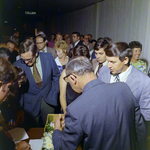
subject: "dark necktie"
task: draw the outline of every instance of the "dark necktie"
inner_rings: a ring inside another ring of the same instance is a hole
[[[116,77],[116,82],[120,82],[120,80],[119,73]]]
[[[41,88],[42,82],[42,80],[40,75],[36,66],[36,63],[34,63],[33,66],[33,76],[35,81],[40,88]]]
[[[100,69],[103,65],[103,63],[99,63],[98,69],[96,73],[97,79],[99,75],[99,71]]]

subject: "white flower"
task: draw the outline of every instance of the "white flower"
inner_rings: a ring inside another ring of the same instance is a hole
[[[42,135],[44,136],[43,141],[43,148],[45,148],[47,150],[54,150],[54,147],[52,141],[52,136],[54,128],[54,123],[50,122],[50,124],[46,124],[46,127],[44,127],[48,129],[48,132],[46,132]]]
[[[50,126],[54,128],[54,123],[50,122]]]
[[[48,142],[47,144],[46,142],[45,148],[48,149],[52,149],[53,147],[53,146],[52,142]]]
[[[52,136],[51,132],[46,133],[48,132],[46,132],[42,135],[44,135],[43,142],[43,148],[45,148],[47,150],[54,150],[54,147],[52,141]]]
[[[46,143],[52,142],[51,141],[50,137],[45,137]]]

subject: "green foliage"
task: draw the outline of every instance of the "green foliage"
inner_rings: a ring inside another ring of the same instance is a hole
[[[48,123],[52,122],[53,120],[53,116],[49,115],[48,118]]]
[[[45,126],[45,132],[55,131],[54,130],[54,128],[49,124],[51,123],[47,123]]]

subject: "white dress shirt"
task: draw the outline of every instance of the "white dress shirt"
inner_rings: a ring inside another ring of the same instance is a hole
[[[126,82],[127,79],[132,69],[132,65],[130,65],[126,71],[119,74],[120,82]],[[111,83],[117,82],[116,81],[116,75],[111,75],[110,82]]]
[[[80,41],[81,40],[77,41],[74,45],[74,48]]]
[[[97,72],[99,67],[99,63],[97,63],[97,65],[94,71],[95,76]],[[107,59],[103,64],[103,66],[107,66],[108,62]]]

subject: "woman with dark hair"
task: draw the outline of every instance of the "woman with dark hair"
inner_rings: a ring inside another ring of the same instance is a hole
[[[5,120],[1,122],[2,126],[6,129],[8,130],[13,128],[14,126],[18,126],[18,125],[23,123],[24,113],[20,108],[18,103],[16,99],[17,95],[18,97],[19,91],[18,93],[20,86],[21,88],[21,84],[24,84],[27,80],[25,72],[22,68],[14,66],[14,68],[18,76],[16,80],[13,81],[13,82],[9,88],[9,94],[5,100],[0,107],[1,113],[2,111],[3,116],[5,119]]]
[[[132,50],[132,55],[131,62],[130,63],[135,67],[141,71],[145,73],[146,73],[147,69],[147,66],[145,62],[139,59],[140,56],[142,51],[142,44],[138,41],[133,41],[129,43],[129,46]]]
[[[66,113],[66,107],[80,95],[80,94],[77,93],[73,91],[73,90],[70,85],[70,84],[67,83],[64,79],[65,75],[66,77],[65,68],[62,72],[62,73],[59,80],[60,90],[60,103],[63,110],[64,114]],[[69,60],[73,59],[75,57],[82,56],[86,56],[84,57],[90,58],[89,51],[89,49],[84,45],[78,45],[72,49],[69,53]]]
[[[17,86],[19,81],[21,77],[22,79],[22,74],[24,77],[24,75],[21,68],[20,67],[18,71],[10,62],[9,62],[4,58],[0,57],[0,104],[1,104],[6,100],[7,96],[13,92],[11,89],[16,89],[15,83],[17,82]],[[6,128],[4,128],[0,126],[0,150],[15,150],[15,143],[14,143],[11,135],[7,132]],[[27,143],[23,141],[22,143],[22,141],[18,144],[23,148],[28,147],[26,146],[30,147],[31,146]],[[25,78],[24,78],[21,83],[25,82],[26,81]],[[21,148],[16,149],[19,150],[21,150]]]

